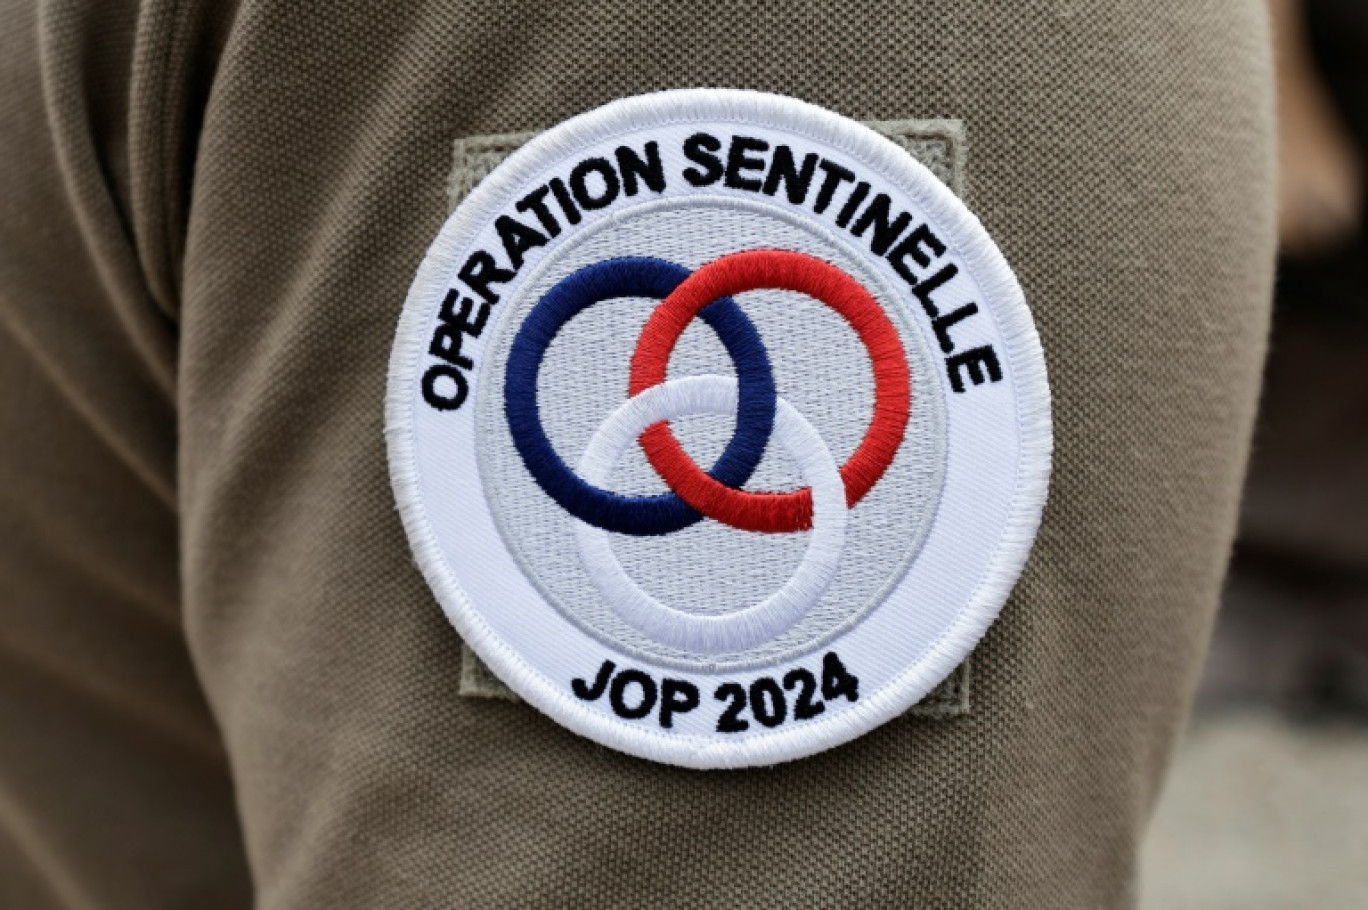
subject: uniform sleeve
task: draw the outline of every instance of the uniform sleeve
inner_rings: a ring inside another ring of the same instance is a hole
[[[227,750],[250,865],[262,910],[335,906],[797,906],[1094,907],[1126,904],[1136,846],[1195,682],[1230,544],[1263,353],[1272,253],[1270,94],[1265,24],[1255,4],[1074,4],[1045,13],[964,0],[887,4],[824,4],[336,4],[246,3],[231,26],[199,132],[184,253],[177,389],[183,606],[188,646]],[[387,477],[384,428],[386,364],[406,289],[443,219],[455,140],[531,132],[623,95],[686,86],[748,87],[801,97],[859,120],[962,119],[968,136],[967,199],[1015,267],[1037,321],[1051,375],[1056,443],[1053,486],[1031,560],[1006,607],[974,654],[966,712],[900,718],[844,747],[766,770],[692,772],[620,755],[572,734],[522,702],[462,695],[463,647],[413,562]]]

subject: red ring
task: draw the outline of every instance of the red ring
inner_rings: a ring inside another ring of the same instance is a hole
[[[698,269],[661,302],[644,326],[631,362],[630,397],[665,381],[670,355],[683,330],[701,309],[720,297],[768,287],[796,291],[825,303],[847,320],[867,349],[872,363],[875,386],[873,417],[861,443],[840,471],[851,508],[877,483],[891,463],[903,439],[909,415],[911,396],[908,365],[897,330],[871,295],[849,274],[817,258],[792,251],[756,250],[726,255]],[[694,509],[715,520],[743,530],[778,533],[808,530],[812,523],[812,492],[810,486],[791,492],[746,492],[717,483],[695,464],[675,438],[667,421],[650,426],[639,440],[648,459],[670,488]]]

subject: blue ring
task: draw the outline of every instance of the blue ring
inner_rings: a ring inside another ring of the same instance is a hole
[[[669,261],[646,257],[609,259],[584,267],[559,282],[533,307],[514,338],[507,364],[504,391],[505,413],[515,447],[535,481],[554,500],[578,519],[608,531],[639,536],[664,535],[686,528],[704,517],[672,492],[653,496],[623,496],[585,483],[556,453],[542,426],[537,399],[538,374],[546,350],[561,327],[587,307],[613,298],[636,297],[664,299],[692,273]],[[778,396],[768,356],[756,328],[731,297],[722,297],[702,309],[698,315],[715,331],[735,364],[738,381],[738,409],[734,436],[708,475],[732,489],[745,485],[760,462],[772,432]]]

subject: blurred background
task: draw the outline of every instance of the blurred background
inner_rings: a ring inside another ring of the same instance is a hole
[[[1279,72],[1281,250],[1270,357],[1240,531],[1226,593],[1190,727],[1179,750],[1143,855],[1140,907],[1254,910],[1368,908],[1368,246],[1362,229],[1368,149],[1368,0],[1272,0]]]

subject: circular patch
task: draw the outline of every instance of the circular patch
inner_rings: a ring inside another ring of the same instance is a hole
[[[684,90],[620,100],[540,134],[491,173],[443,225],[409,291],[391,358],[386,422],[393,487],[416,558],[443,609],[466,641],[510,688],[560,723],[603,744],[650,759],[696,768],[766,765],[811,754],[857,737],[913,706],[964,659],[1005,602],[1030,549],[1047,493],[1051,439],[1045,360],[1019,285],[982,226],[947,188],[896,145],[846,118],[792,99],[746,91]]]

